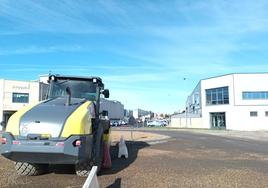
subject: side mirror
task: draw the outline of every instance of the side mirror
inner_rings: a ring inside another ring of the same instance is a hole
[[[104,110],[104,112],[103,110],[101,114],[103,117],[108,116],[108,111]]]
[[[108,89],[104,89],[106,90],[101,91],[101,94],[103,94],[105,98],[109,98],[110,94]]]

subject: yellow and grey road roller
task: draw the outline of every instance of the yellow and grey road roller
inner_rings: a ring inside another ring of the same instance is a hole
[[[110,128],[110,124],[107,111],[100,112],[100,97],[109,98],[109,90],[105,89],[101,78],[97,77],[83,77],[54,75],[50,75],[48,79],[49,87],[47,94],[47,99],[36,104],[26,106],[11,116],[6,127],[5,131],[1,133],[1,138],[0,153],[5,157],[11,160],[15,161],[15,167],[18,174],[25,176],[31,176],[43,174],[48,170],[49,165],[60,164],[74,164],[78,176],[87,176],[94,164],[99,170],[102,164],[103,152],[103,140],[109,136]]]

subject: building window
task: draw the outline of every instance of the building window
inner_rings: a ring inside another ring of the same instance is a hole
[[[29,94],[27,93],[13,93],[12,96],[12,102],[15,103],[29,103]]]
[[[258,112],[256,111],[251,111],[250,114],[251,117],[257,117],[258,116]]]
[[[218,88],[208,89],[206,91],[206,104],[209,105],[214,105],[225,104],[229,104],[229,94],[228,87],[222,87]]]
[[[242,92],[242,96],[243,100],[259,100],[268,99],[268,91],[254,92],[250,91],[252,92],[245,91],[247,92]]]

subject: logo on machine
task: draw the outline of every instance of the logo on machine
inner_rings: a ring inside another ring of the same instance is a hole
[[[27,135],[28,131],[29,133],[29,128],[27,124],[22,124],[20,130],[21,134],[23,135]]]

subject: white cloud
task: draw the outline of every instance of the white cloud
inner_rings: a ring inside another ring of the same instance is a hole
[[[0,55],[9,55],[30,54],[43,53],[47,53],[64,52],[86,51],[89,51],[89,49],[86,49],[82,47],[79,45],[63,46],[65,45],[56,45],[54,46],[29,46],[21,48],[14,48],[6,49],[0,48]]]
[[[90,8],[90,4],[86,3],[79,4],[77,1],[35,1],[28,0],[24,1],[7,1],[1,2],[0,7],[0,17],[9,23],[17,24],[12,28],[20,32],[36,32],[40,31],[51,32],[82,33],[105,33],[106,31],[94,24],[90,22],[92,8]],[[83,11],[88,10],[88,13]],[[85,6],[82,5],[85,4]]]

